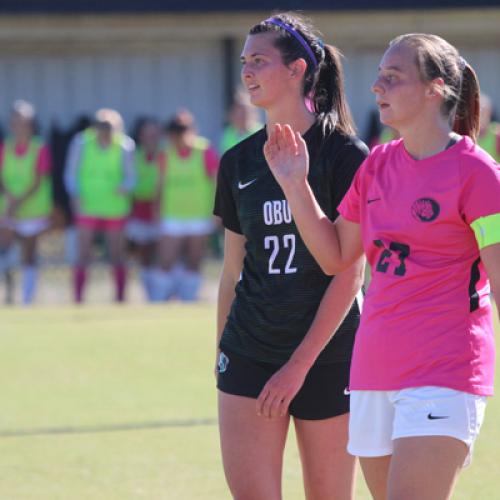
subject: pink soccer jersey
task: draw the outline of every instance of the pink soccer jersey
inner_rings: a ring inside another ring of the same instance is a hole
[[[372,279],[366,297],[354,350],[351,371],[350,388],[354,390],[390,390],[431,385],[445,387],[481,395],[491,395],[493,391],[494,345],[489,286],[480,257],[475,234],[470,225],[484,217],[500,213],[500,167],[466,136],[452,147],[429,158],[416,161],[408,154],[401,140],[376,147],[359,170],[351,187],[338,209],[345,219],[360,224],[364,249],[372,269]]]
[[[50,173],[52,162],[51,154],[49,149],[46,145],[42,145],[39,151],[36,169],[41,175],[45,175]],[[22,146],[16,145],[15,154],[20,157],[25,155],[27,152],[27,146]],[[0,143],[0,170],[3,165],[4,147],[3,143]]]

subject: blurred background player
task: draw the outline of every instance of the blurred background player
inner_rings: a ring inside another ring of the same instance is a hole
[[[158,205],[160,172],[165,170],[165,154],[163,144],[161,139],[162,133],[159,122],[152,118],[146,118],[139,124],[137,134],[137,146],[134,157],[134,164],[137,182],[133,192],[133,202],[131,215],[126,227],[127,238],[134,243],[137,251],[140,267],[140,278],[148,300],[153,300],[154,296],[152,280],[153,280],[153,267],[158,241]]]
[[[491,99],[486,94],[481,94],[480,99],[480,128],[477,143],[480,146],[494,158],[496,162],[500,162],[500,124],[493,120],[493,107]]]
[[[251,104],[248,94],[241,86],[234,94],[233,101],[227,113],[227,123],[224,127],[219,146],[219,150],[221,155],[240,142],[259,130],[263,125],[259,119],[259,115],[258,108]],[[220,219],[216,215],[215,220],[215,227],[210,239],[210,248],[215,257],[223,258],[223,238],[224,232]]]
[[[205,254],[207,239],[213,229],[212,209],[214,192],[214,179],[217,172],[219,161],[218,155],[207,140],[197,135],[193,115],[184,110],[177,113],[166,125],[168,144],[166,151],[165,168],[160,177],[160,221],[159,267],[154,274],[154,301],[166,300],[175,294],[183,301],[192,301],[197,299],[202,280],[201,273],[201,264]]]
[[[257,108],[251,104],[247,93],[240,89],[235,93],[233,102],[228,111],[227,118],[227,124],[224,128],[220,143],[220,153],[222,154],[252,134],[256,132],[262,127],[262,123],[259,121]]]
[[[77,261],[74,271],[74,297],[76,302],[82,302],[88,267],[90,261],[93,240],[97,232],[102,231],[107,244],[109,256],[113,270],[116,294],[115,299],[119,302],[124,301],[126,280],[124,230],[131,205],[131,193],[135,185],[135,174],[133,165],[134,141],[123,133],[123,119],[117,111],[110,109],[101,109],[96,112],[94,125],[75,136],[70,146],[65,173],[65,186],[71,198],[76,220],[78,239],[78,252]]]
[[[40,138],[35,136],[35,109],[29,102],[18,100],[13,103],[10,119],[10,134],[0,147],[0,179],[3,195],[0,212],[1,216],[0,239],[0,269],[6,273],[7,283],[11,282],[12,278],[10,269],[12,264],[11,252],[14,238],[18,238],[21,244],[23,272],[22,283],[22,302],[27,305],[33,302],[37,280],[36,250],[38,237],[50,226],[50,218],[53,207],[50,177],[51,161],[49,150]],[[7,301],[12,301],[12,291],[7,292]]]

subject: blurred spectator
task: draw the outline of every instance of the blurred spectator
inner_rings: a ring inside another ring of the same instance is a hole
[[[78,255],[74,273],[74,297],[76,302],[82,302],[88,267],[91,256],[92,243],[97,232],[103,232],[106,241],[113,270],[116,292],[115,299],[120,302],[124,301],[126,280],[124,229],[131,205],[131,193],[135,185],[135,174],[133,164],[134,142],[124,134],[122,118],[117,111],[109,109],[101,109],[96,112],[94,125],[75,136],[70,145],[64,177],[66,189],[70,196],[76,220],[78,239]]]
[[[74,123],[68,131],[60,128],[57,123],[53,123],[50,134],[50,142],[53,160],[52,179],[55,208],[54,215],[54,227],[57,229],[64,229],[65,233],[65,257],[67,262],[74,266],[77,259],[77,231],[74,223],[74,219],[69,195],[64,184],[64,174],[66,159],[70,143],[75,135],[90,127],[92,123],[92,119],[86,115],[82,115],[76,119]]]
[[[219,146],[219,150],[221,155],[234,146],[260,129],[263,125],[258,118],[258,109],[251,104],[248,94],[242,87],[234,93],[233,101],[227,113],[227,123],[223,130]],[[221,258],[223,253],[223,228],[218,218],[216,218],[215,226],[212,234],[210,238],[210,247],[214,256]]]
[[[159,268],[154,276],[154,300],[166,300],[176,294],[180,300],[189,301],[196,300],[201,283],[201,265],[206,249],[207,236],[213,231],[213,219],[212,214],[214,191],[214,180],[218,167],[218,156],[207,140],[197,135],[193,116],[188,111],[180,111],[167,123],[166,130],[169,143],[166,150],[165,169],[161,174],[160,185],[161,192],[160,211],[161,220],[160,227]]]
[[[497,162],[500,162],[500,124],[494,121],[493,120],[493,107],[490,97],[484,94],[481,94],[480,101],[480,130],[477,142],[477,144],[490,154]]]
[[[384,126],[378,138],[377,143],[378,144],[384,144],[390,142],[399,138],[400,136],[398,132],[390,127],[386,126]]]
[[[251,104],[247,93],[240,91],[235,94],[234,99],[227,116],[228,121],[223,131],[220,143],[220,153],[222,154],[229,149],[241,141],[261,128],[262,126],[258,119],[257,109]]]
[[[1,216],[0,241],[0,268],[6,275],[7,283],[13,286],[10,271],[12,264],[10,254],[14,238],[18,238],[21,245],[23,270],[22,281],[22,300],[25,305],[33,302],[37,281],[37,262],[36,253],[38,237],[49,227],[53,207],[50,176],[51,160],[49,149],[40,138],[35,136],[35,109],[29,102],[18,100],[13,103],[10,118],[10,134],[0,146],[0,177],[3,194],[0,211]],[[7,295],[8,301],[12,301],[12,290]]]
[[[140,122],[137,133],[137,146],[134,157],[134,163],[137,181],[133,194],[133,203],[131,216],[126,227],[127,238],[135,244],[139,255],[141,281],[148,300],[153,300],[154,296],[153,289],[153,265],[158,239],[158,204],[160,171],[165,171],[165,157],[164,146],[161,140],[162,131],[159,123],[153,119],[145,119]]]
[[[399,138],[399,135],[397,131],[381,124],[379,111],[377,109],[370,111],[368,122],[367,132],[364,140],[370,149],[380,144],[384,144]]]

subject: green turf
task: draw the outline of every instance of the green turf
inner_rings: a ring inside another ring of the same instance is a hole
[[[212,370],[214,345],[214,307],[209,305],[188,306],[171,305],[167,306],[96,306],[2,310],[0,378],[1,382],[0,431],[0,500],[42,499],[55,500],[201,499],[205,500],[229,498],[220,463],[215,407],[216,395]],[[473,466],[463,473],[454,499],[497,499],[500,486],[495,458],[500,436],[500,403],[494,398],[489,404],[484,428],[476,447]],[[287,450],[284,477],[285,499],[303,499],[297,451],[292,435]],[[369,498],[360,478],[357,499]]]

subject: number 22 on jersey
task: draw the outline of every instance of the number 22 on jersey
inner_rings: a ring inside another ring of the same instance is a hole
[[[295,253],[296,242],[294,234],[285,234],[282,238],[282,243],[277,235],[267,236],[264,239],[264,248],[267,250],[271,250],[268,263],[268,270],[269,274],[291,274],[297,272],[297,268],[292,266]],[[281,248],[288,250],[288,257],[285,266],[283,270],[275,266],[275,262]]]

